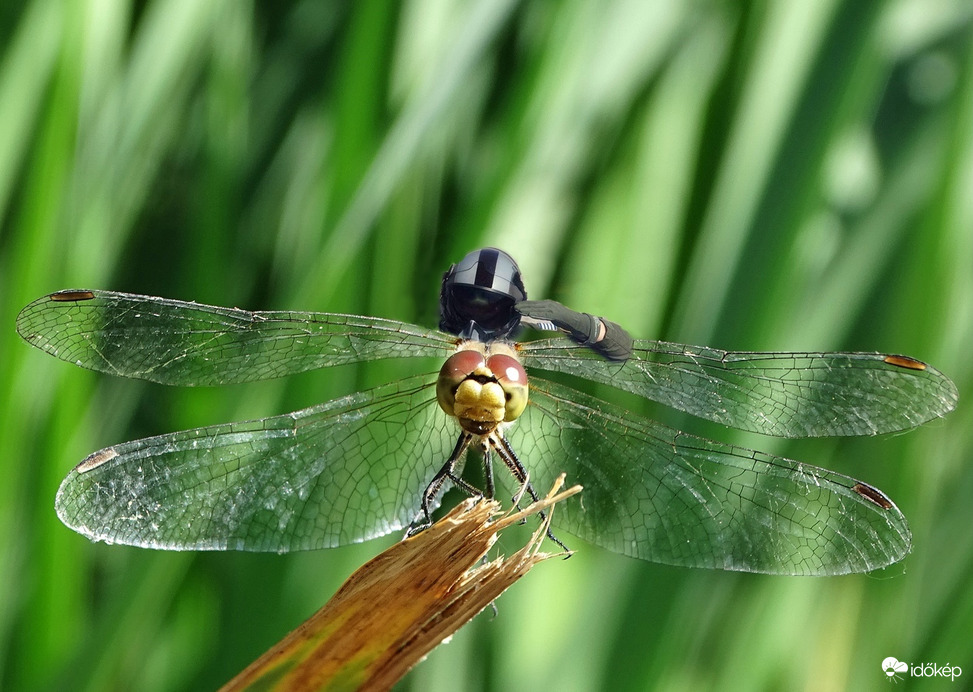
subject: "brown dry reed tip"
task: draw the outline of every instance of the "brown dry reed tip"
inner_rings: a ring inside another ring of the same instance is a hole
[[[545,498],[520,511],[503,512],[496,500],[466,499],[430,528],[394,545],[354,572],[327,604],[223,687],[222,692],[245,690],[289,691],[328,690],[387,690],[430,651],[454,633],[539,562],[554,556],[540,551],[554,504],[581,491],[578,485],[558,493],[564,482],[563,473]],[[546,509],[546,519],[523,548],[508,558],[499,557],[490,562],[481,563],[502,529]]]

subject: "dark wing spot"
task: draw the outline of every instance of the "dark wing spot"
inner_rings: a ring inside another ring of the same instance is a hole
[[[89,290],[64,290],[52,294],[49,296],[52,301],[59,302],[75,302],[95,299],[95,294]]]
[[[859,482],[853,486],[852,490],[881,508],[885,510],[891,509],[893,505],[890,499],[877,489],[863,483]]]
[[[925,370],[927,366],[922,362],[907,356],[895,355],[888,355],[883,359],[886,363],[900,367],[916,370]]]

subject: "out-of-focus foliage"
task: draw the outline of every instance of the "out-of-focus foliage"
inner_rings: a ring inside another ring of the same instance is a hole
[[[85,373],[29,349],[13,331],[17,310],[41,294],[68,287],[108,288],[252,308],[350,311],[434,324],[441,271],[471,248],[498,244],[519,259],[532,297],[549,297],[623,323],[636,335],[733,348],[902,352],[933,363],[958,382],[961,408],[944,421],[891,438],[783,443],[681,420],[692,429],[858,476],[890,493],[911,521],[915,548],[905,561],[878,574],[822,579],[779,578],[677,569],[636,562],[572,541],[574,559],[544,565],[500,600],[498,617],[481,616],[417,668],[401,686],[417,690],[880,689],[883,658],[957,665],[973,676],[973,521],[969,392],[973,383],[973,10],[962,0],[771,2],[420,0],[408,2],[27,0],[0,8],[0,688],[7,690],[203,690],[217,687],[320,606],[354,568],[381,550],[379,542],[301,555],[169,554],[89,543],[60,525],[51,506],[60,479],[87,453],[112,443],[189,427],[290,411],[404,373],[393,363],[224,389],[174,390]]]

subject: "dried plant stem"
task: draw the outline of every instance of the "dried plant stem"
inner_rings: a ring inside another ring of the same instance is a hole
[[[466,500],[429,528],[389,548],[355,572],[326,605],[222,688],[223,692],[242,690],[387,690],[432,649],[455,632],[539,562],[553,556],[540,551],[554,504],[582,490],[579,485],[559,493],[564,477],[560,477],[545,499],[519,511],[503,512],[494,500]],[[494,543],[500,530],[544,509],[548,516],[524,547],[511,556],[479,564]]]

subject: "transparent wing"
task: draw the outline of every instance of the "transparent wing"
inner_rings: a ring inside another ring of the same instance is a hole
[[[594,544],[633,557],[673,565],[780,574],[824,575],[871,571],[901,559],[910,550],[910,532],[900,510],[880,491],[849,477],[787,459],[688,435],[562,386],[535,380],[527,412],[505,433],[531,475],[533,486],[546,488],[558,473],[566,471],[568,484],[579,482],[584,488],[579,501],[569,500],[554,510],[554,524]]]
[[[870,435],[907,429],[950,412],[955,406],[958,397],[955,385],[936,369],[908,357],[869,353],[812,353],[730,352],[698,346],[637,340],[632,357],[624,363],[611,363],[588,349],[554,339],[522,344],[525,367],[566,373],[609,385],[728,426],[780,437],[808,437],[846,435]]]
[[[458,340],[440,332],[397,321],[351,315],[307,312],[255,312],[145,296],[105,291],[74,290],[58,292],[36,300],[23,309],[17,319],[17,330],[28,343],[61,359],[92,370],[171,385],[221,385],[274,378],[318,368],[385,358],[428,356],[443,357],[453,351]]]
[[[422,490],[451,453],[460,429],[435,405],[435,376],[419,376],[342,398],[288,415],[169,434],[112,446],[87,457],[63,482],[55,499],[58,515],[67,526],[96,540],[155,548],[183,550],[212,550],[285,551],[324,548],[366,540],[407,526],[417,515]]]

